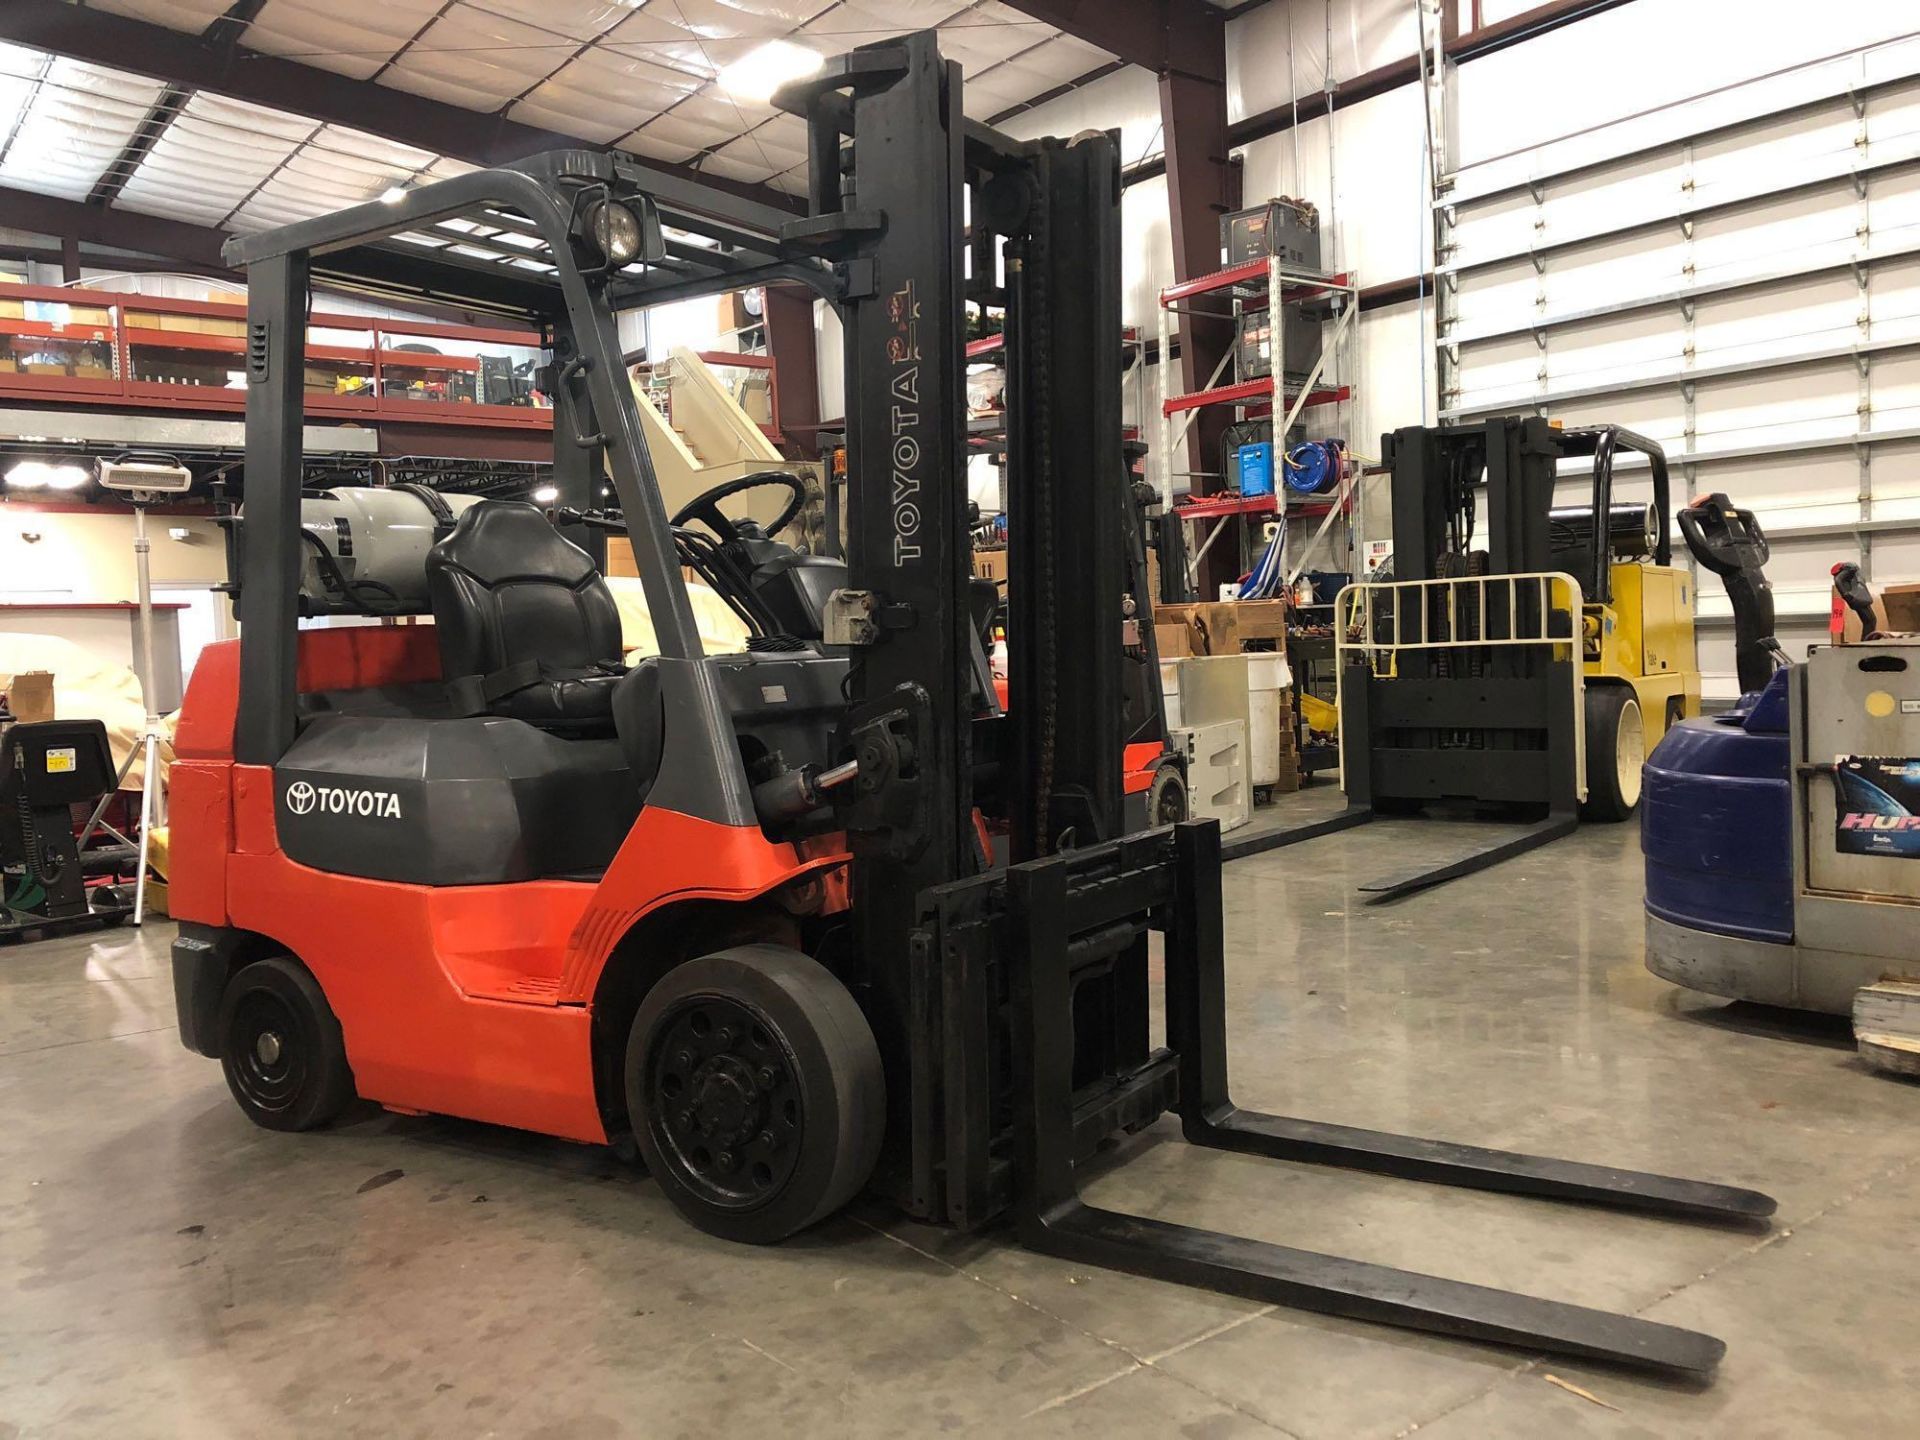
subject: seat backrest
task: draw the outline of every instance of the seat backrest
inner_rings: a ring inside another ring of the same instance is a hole
[[[449,534],[430,549],[426,561],[429,592],[446,678],[488,674],[525,661],[538,661],[546,674],[588,669],[600,662],[618,663],[623,649],[618,610],[590,555],[560,535],[536,506],[522,502],[484,501],[465,509]]]

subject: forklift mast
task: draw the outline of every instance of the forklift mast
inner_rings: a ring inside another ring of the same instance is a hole
[[[851,644],[849,737],[880,737],[910,753],[893,780],[893,801],[868,829],[857,811],[850,822],[854,927],[889,1075],[889,1133],[914,1139],[888,1148],[881,1179],[911,1212],[936,1219],[947,1213],[932,1184],[942,1146],[931,1079],[913,1049],[927,1003],[923,895],[988,870],[975,811],[1004,824],[1015,861],[1048,854],[1063,836],[1106,841],[1121,832],[1122,621],[1128,480],[1121,444],[1119,369],[1084,357],[1119,354],[1119,150],[1114,134],[1020,143],[964,119],[959,69],[924,35],[856,50],[775,99],[809,123],[812,215],[788,227],[788,237],[834,260],[849,280],[841,311],[846,332],[848,591],[838,599],[841,638]],[[972,572],[965,483],[964,300],[969,296],[1005,307],[1008,369],[1009,623],[1013,635],[1008,716],[983,716],[968,596]],[[1145,994],[1132,1006],[1110,995],[1102,1047],[1145,1057]],[[962,186],[970,190],[973,244],[961,247]],[[994,237],[1004,238],[1004,273],[996,273]]]

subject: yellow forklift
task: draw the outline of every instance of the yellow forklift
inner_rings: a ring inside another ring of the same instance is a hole
[[[1444,801],[1493,808],[1526,822],[1520,830],[1448,862],[1362,885],[1373,900],[1389,900],[1476,871],[1571,832],[1580,819],[1622,821],[1638,806],[1644,756],[1671,725],[1699,710],[1700,685],[1693,640],[1694,586],[1689,572],[1672,564],[1667,463],[1658,443],[1618,426],[1564,428],[1539,417],[1503,417],[1463,426],[1402,428],[1382,440],[1392,479],[1392,571],[1342,591],[1335,617],[1343,785],[1350,805],[1337,816],[1228,846],[1229,857],[1298,842],[1385,816],[1411,815]],[[1624,450],[1646,455],[1652,474],[1652,503],[1619,503],[1612,492],[1615,457]],[[1556,506],[1561,464],[1590,459],[1593,488],[1584,505]]]
[[[1586,790],[1581,814],[1590,819],[1622,821],[1638,808],[1644,757],[1677,721],[1699,714],[1701,688],[1695,637],[1695,584],[1689,569],[1672,564],[1667,460],[1660,444],[1617,426],[1570,429],[1548,427],[1563,457],[1593,457],[1593,499],[1585,506],[1552,508],[1548,515],[1550,567],[1572,574],[1581,586]],[[1620,449],[1645,454],[1652,472],[1654,496],[1651,504],[1613,500],[1613,460]]]

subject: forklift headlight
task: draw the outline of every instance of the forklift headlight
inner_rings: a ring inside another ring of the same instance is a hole
[[[643,228],[639,218],[628,206],[606,199],[594,205],[587,218],[588,233],[595,246],[606,259],[617,266],[623,266],[640,257],[643,247]]]

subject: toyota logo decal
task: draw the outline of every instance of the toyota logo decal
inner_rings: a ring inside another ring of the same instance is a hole
[[[305,815],[312,811],[316,802],[316,791],[313,785],[304,781],[294,783],[288,787],[285,797],[289,810],[296,815]]]

